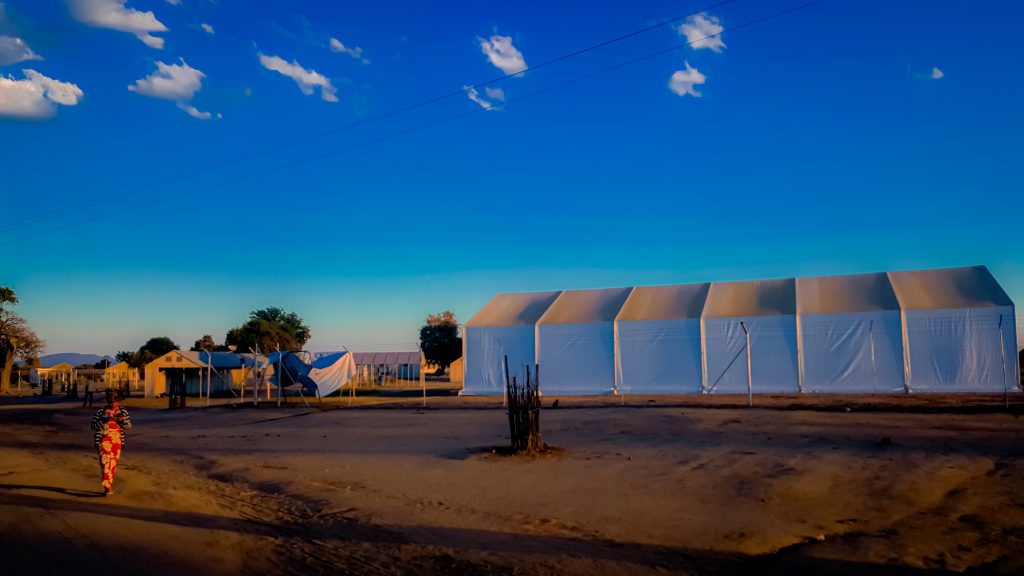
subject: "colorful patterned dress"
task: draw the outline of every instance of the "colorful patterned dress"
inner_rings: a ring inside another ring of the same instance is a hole
[[[102,485],[107,493],[112,492],[112,484],[120,456],[125,440],[125,432],[131,428],[131,422],[127,411],[116,404],[96,411],[92,421],[91,426],[94,431],[94,442],[99,458],[102,475]]]

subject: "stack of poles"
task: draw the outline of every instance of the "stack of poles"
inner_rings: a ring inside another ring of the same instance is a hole
[[[519,385],[515,376],[510,379],[508,369],[508,357],[504,356],[504,370],[508,408],[511,447],[514,452],[537,452],[545,449],[540,430],[539,365],[535,365],[532,374],[529,365],[525,366],[525,381],[523,385]]]

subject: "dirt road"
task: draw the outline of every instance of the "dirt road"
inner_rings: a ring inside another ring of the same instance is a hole
[[[5,574],[97,573],[115,565],[119,573],[293,574],[600,574],[793,572],[897,574],[959,572],[967,569],[1024,574],[1024,420],[991,408],[963,409],[949,404],[842,408],[842,399],[831,398],[818,405],[792,406],[783,401],[752,409],[675,405],[588,406],[585,400],[542,413],[545,439],[563,450],[533,459],[501,457],[486,449],[506,442],[505,418],[502,410],[458,398],[434,403],[434,409],[364,407],[352,409],[192,409],[170,412],[129,400],[135,429],[129,436],[113,497],[102,498],[86,409],[63,403],[37,404],[31,399],[5,400],[0,407],[0,544]]]

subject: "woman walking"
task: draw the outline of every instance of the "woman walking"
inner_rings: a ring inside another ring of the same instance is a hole
[[[112,486],[114,477],[125,438],[125,432],[131,428],[131,423],[128,412],[119,405],[117,392],[112,389],[106,389],[106,406],[96,412],[92,420],[91,426],[94,431],[94,442],[99,458],[102,475],[102,485],[104,489],[104,495],[108,496],[113,493]]]

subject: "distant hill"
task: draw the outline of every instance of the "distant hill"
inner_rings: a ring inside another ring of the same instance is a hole
[[[40,364],[43,368],[54,366],[63,362],[66,362],[73,366],[78,366],[84,364],[94,364],[103,360],[104,356],[95,354],[73,353],[55,353],[40,357]],[[114,358],[110,358],[111,364],[115,363]]]

